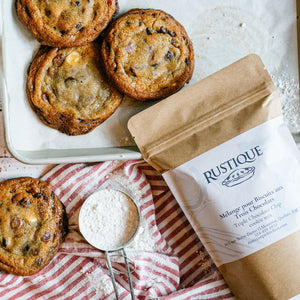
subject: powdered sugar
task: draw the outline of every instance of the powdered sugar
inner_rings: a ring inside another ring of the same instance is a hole
[[[80,211],[79,220],[80,231],[88,242],[95,247],[99,249],[108,250],[116,249],[127,243],[137,230],[139,221],[139,216],[138,211],[133,201],[128,196],[121,192],[108,189],[104,189],[98,191],[90,196],[84,203]]]

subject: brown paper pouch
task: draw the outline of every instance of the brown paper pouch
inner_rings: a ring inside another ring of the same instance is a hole
[[[299,152],[288,130],[282,120],[280,103],[277,92],[268,73],[258,56],[250,55],[136,115],[129,120],[128,127],[145,159],[155,168],[160,171],[193,227],[214,260],[234,294],[241,299],[288,299],[300,293],[300,185],[300,173]]]

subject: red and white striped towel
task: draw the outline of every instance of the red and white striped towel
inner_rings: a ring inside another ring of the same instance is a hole
[[[117,174],[141,191],[140,207],[141,213],[151,229],[151,233],[159,252],[141,251],[127,251],[129,257],[135,261],[136,269],[132,274],[133,285],[136,299],[160,299],[169,300],[198,299],[232,299],[233,297],[211,259],[188,222],[179,206],[159,173],[141,159],[134,161],[113,161],[94,164],[69,164],[57,166],[41,178],[53,185],[55,192],[65,205],[69,219],[70,232],[58,253],[49,265],[39,273],[32,276],[22,277],[4,273],[0,273],[0,299],[115,299],[114,289],[105,289],[110,280],[105,262],[104,254],[90,246],[82,237],[76,227],[80,207],[87,197],[104,184],[112,174]],[[121,299],[131,299],[126,275],[115,275]],[[124,269],[124,263],[116,259],[119,269]]]

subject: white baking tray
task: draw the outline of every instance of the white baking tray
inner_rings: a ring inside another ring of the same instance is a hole
[[[294,82],[299,82],[298,71],[297,40],[296,1],[292,0],[283,1],[279,0],[210,0],[187,0],[187,2],[179,0],[119,0],[120,14],[134,7],[163,9],[172,15],[183,24],[194,43],[195,53],[195,71],[190,85],[250,53],[255,53],[260,55],[270,73],[275,76],[283,74]],[[89,162],[120,159],[137,159],[141,156],[127,128],[127,121],[131,116],[153,104],[133,100],[126,97],[116,113],[93,131],[87,135],[70,137],[63,134],[42,124],[31,109],[26,98],[25,87],[27,75],[27,68],[39,46],[37,42],[17,18],[15,11],[15,0],[5,0],[0,3],[2,7],[3,29],[2,40],[3,70],[4,78],[2,82],[4,124],[7,147],[13,156],[24,163],[35,164],[44,164],[78,162]],[[291,130],[296,138],[298,130],[294,125],[299,123],[296,115],[291,123]]]

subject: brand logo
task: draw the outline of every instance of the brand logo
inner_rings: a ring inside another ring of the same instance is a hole
[[[208,184],[219,179],[220,176],[230,172],[227,178],[223,180],[222,184],[229,187],[239,184],[249,179],[254,175],[255,171],[255,167],[248,167],[238,168],[242,165],[249,163],[253,163],[259,156],[263,155],[263,153],[259,146],[257,146],[247,151],[240,154],[223,162],[211,169],[203,173],[204,176]]]
[[[229,174],[229,176],[221,183],[224,185],[228,187],[236,186],[236,185],[240,184],[245,181],[249,180],[255,173],[255,167],[251,166],[253,167],[240,168],[236,170]]]

